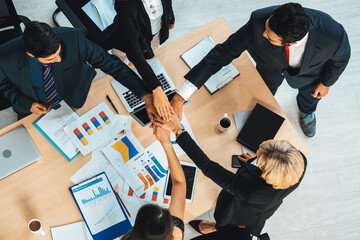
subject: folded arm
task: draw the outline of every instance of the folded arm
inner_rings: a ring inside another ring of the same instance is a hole
[[[7,99],[9,99],[12,105],[17,112],[22,113],[29,113],[31,108],[34,101],[34,100],[28,97],[21,93],[21,91],[13,84],[11,82],[7,77],[5,73],[3,72],[1,68],[0,69],[0,90],[4,95]]]

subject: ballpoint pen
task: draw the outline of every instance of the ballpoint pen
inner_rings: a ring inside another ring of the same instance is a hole
[[[106,97],[107,99],[115,110],[118,115],[119,113],[113,103],[108,95],[106,95]]]

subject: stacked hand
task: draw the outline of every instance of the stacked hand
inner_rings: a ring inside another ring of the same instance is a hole
[[[176,114],[172,113],[171,116],[170,120],[168,122],[154,121],[153,123],[156,127],[160,127],[167,130],[168,131],[176,132],[176,130],[182,129],[182,127],[180,123],[180,120]]]
[[[158,141],[162,144],[171,143],[170,140],[170,131],[155,125],[154,127],[153,125],[153,133]]]
[[[166,95],[160,87],[159,87],[153,90],[153,94],[146,94],[142,99],[144,100],[148,116],[151,122],[158,121],[164,123],[170,121],[173,115],[177,115],[179,122],[182,118],[182,106],[185,101],[179,94],[175,94],[170,104]]]
[[[163,121],[167,121],[166,122],[170,120],[170,116],[173,111],[173,109],[169,102],[167,97],[166,95],[160,86],[153,90],[153,104],[159,116],[160,117],[161,117]]]

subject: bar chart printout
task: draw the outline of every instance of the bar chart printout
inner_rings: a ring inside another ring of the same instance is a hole
[[[115,196],[109,183],[104,174],[98,176],[84,182],[72,188],[73,195],[89,227],[90,231],[93,235],[100,232],[127,219],[126,218]]]
[[[167,174],[168,165],[166,155],[160,143],[156,141],[141,152],[136,152],[133,146],[134,140],[128,140],[131,138],[124,137],[119,141],[103,149],[102,150],[105,155],[114,167],[117,172],[122,176],[132,189],[137,197],[141,197],[143,193],[148,193],[150,200],[153,193],[153,187],[159,183]]]

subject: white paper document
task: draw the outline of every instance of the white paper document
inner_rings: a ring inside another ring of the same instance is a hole
[[[210,37],[207,37],[180,56],[186,64],[191,68],[192,68],[198,64],[216,45],[214,41]],[[208,90],[211,94],[224,86],[235,78],[239,73],[237,69],[231,63],[223,67],[206,81],[204,85]]]
[[[104,174],[102,174],[73,187],[72,190],[74,198],[82,213],[87,223],[91,233],[94,235],[119,223],[127,219],[126,218],[122,211],[120,206],[114,194],[110,184],[107,180]]]
[[[135,155],[129,154],[119,154],[119,150],[115,149],[111,146],[104,148],[103,151],[106,156],[119,174],[123,177],[133,190],[136,196],[140,197],[144,193],[149,194],[153,194],[153,185],[160,181],[161,179],[165,177],[168,171],[168,164],[167,160],[166,155],[160,143],[156,141],[145,149]],[[128,151],[135,153],[135,148],[130,146]]]
[[[111,164],[104,155],[101,150],[96,150],[92,153],[92,157],[91,160],[87,163],[70,178],[71,181],[75,184],[81,183],[81,182],[94,176],[102,172],[105,172],[108,177],[112,187],[115,187],[119,182],[124,181],[122,178],[116,171]]]
[[[101,31],[102,31],[112,24],[114,19],[116,15],[116,12],[114,8],[114,1],[112,0],[91,0],[81,8],[97,26]]]
[[[93,240],[93,239],[84,222],[82,221],[80,222],[79,222],[62,226],[56,227],[51,228],[51,230],[52,240]]]
[[[70,124],[78,119],[79,117],[76,112],[75,112],[67,105],[65,101],[60,102],[61,106],[58,110],[51,109],[48,113],[44,115],[34,123],[34,126],[62,153],[68,160],[72,160],[78,153],[77,147],[71,140],[64,130],[64,127]]]
[[[83,155],[86,155],[99,147],[107,141],[112,141],[112,138],[116,138],[121,131],[127,128],[128,122],[123,120],[128,118],[128,116],[115,115],[108,107],[105,102],[103,102],[95,107],[73,122],[64,128],[65,131],[72,141],[77,147]]]

